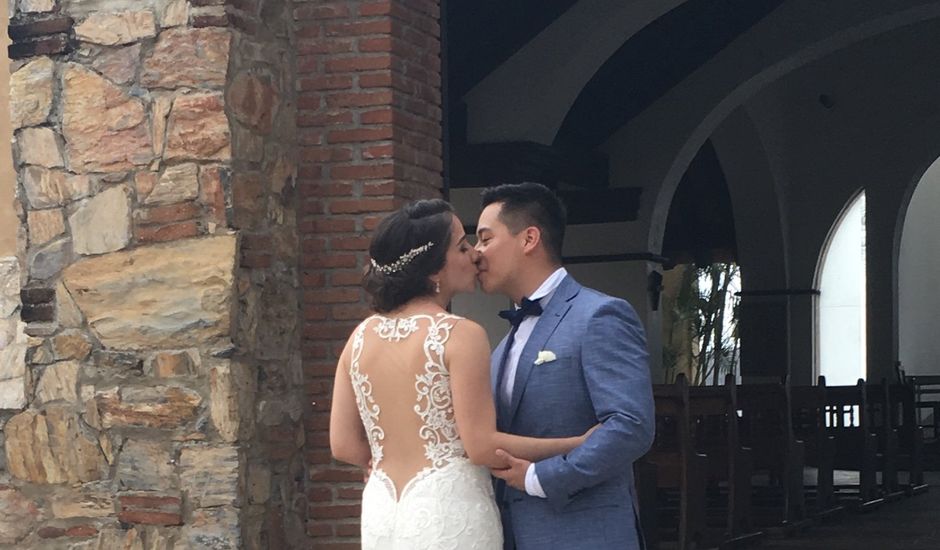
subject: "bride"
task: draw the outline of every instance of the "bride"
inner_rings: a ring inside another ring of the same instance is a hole
[[[503,535],[488,468],[507,468],[502,450],[533,462],[567,452],[582,443],[586,434],[558,439],[538,439],[497,432],[490,377],[490,348],[483,328],[471,321],[447,312],[446,306],[457,292],[474,292],[476,280],[475,253],[449,203],[436,199],[415,202],[388,216],[376,229],[369,251],[373,261],[363,283],[378,313],[361,322],[350,337],[338,363],[334,385],[330,429],[331,450],[336,459],[371,470],[362,495],[361,539],[363,549],[474,549],[501,550]]]

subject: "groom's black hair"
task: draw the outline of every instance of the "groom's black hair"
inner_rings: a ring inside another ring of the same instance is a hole
[[[541,232],[541,237],[547,251],[552,259],[560,265],[562,261],[562,248],[566,224],[566,212],[563,204],[554,192],[542,184],[531,182],[524,182],[515,184],[504,184],[485,189],[482,193],[482,208],[494,203],[502,203],[499,219],[515,234],[530,226],[538,227]]]
[[[395,310],[416,297],[434,294],[434,286],[429,277],[443,269],[451,239],[453,207],[442,199],[417,200],[406,205],[384,218],[376,227],[369,249],[370,258],[381,266],[392,266],[407,254],[429,243],[433,244],[404,262],[396,268],[383,271],[370,266],[363,279],[363,286],[372,298],[372,306],[377,312],[386,313]]]

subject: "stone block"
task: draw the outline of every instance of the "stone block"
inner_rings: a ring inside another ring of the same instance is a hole
[[[10,76],[10,112],[11,122],[14,129],[22,127],[42,124],[47,120],[52,108],[54,82],[53,84],[54,63],[49,57],[41,57],[26,64]]]
[[[69,266],[62,276],[64,283],[98,339],[105,347],[116,350],[177,349],[183,347],[228,347],[230,340],[235,254],[235,238],[230,234],[149,246],[81,260]]]
[[[156,36],[156,20],[153,11],[125,11],[116,13],[99,13],[91,14],[74,27],[75,36],[81,41],[110,46],[122,45],[132,43],[144,38]]]
[[[20,163],[28,165],[34,165],[49,168],[63,167],[64,163],[58,140],[53,130],[47,127],[37,127],[35,128],[25,128],[16,133],[16,145]]]
[[[181,164],[182,165],[168,166],[160,177],[152,191],[147,195],[143,202],[147,205],[170,204],[195,199],[198,195],[198,165],[191,163]]]
[[[151,55],[145,60],[141,76],[142,84],[150,88],[176,89],[181,88],[221,88],[225,85],[229,62],[231,35],[227,29],[209,28],[199,29],[175,28],[161,32]]]
[[[50,404],[43,412],[31,410],[25,411],[11,418],[4,428],[6,439],[5,449],[9,471],[14,477],[35,483],[74,483],[98,480],[107,472],[108,465],[95,437],[85,432],[81,425],[77,414],[67,405]]]
[[[207,446],[200,445],[184,447],[180,454],[180,485],[187,497],[187,501],[195,508],[203,508],[217,506],[239,506],[241,501],[244,465],[238,449],[233,446]]]
[[[228,160],[231,156],[231,143],[229,125],[225,112],[222,94],[191,94],[177,97],[174,101],[168,120],[165,153],[166,160]]]
[[[7,486],[0,486],[0,544],[15,544],[31,532],[40,516],[40,512],[35,502],[28,498],[15,488]]]
[[[43,281],[49,279],[58,274],[73,261],[72,240],[65,238],[61,238],[37,249],[30,249],[27,255],[30,279]]]
[[[271,132],[274,116],[279,103],[277,91],[271,83],[270,78],[260,76],[243,71],[235,76],[227,92],[227,100],[233,114],[237,120],[263,135]]]
[[[57,361],[70,360],[76,360],[81,361],[88,357],[93,347],[93,344],[90,338],[84,331],[75,329],[69,329],[56,334],[51,340],[53,355]]]
[[[62,487],[50,496],[49,500],[52,516],[58,519],[103,517],[110,517],[114,512],[114,499],[109,481],[100,481],[82,485],[78,487]]]
[[[255,396],[257,392],[257,379],[252,369],[241,363],[227,363],[214,366],[209,370],[210,400],[210,410],[212,423],[224,441],[231,442],[251,437],[254,432],[254,422],[253,409]]]
[[[51,170],[37,166],[27,166],[21,171],[23,184],[29,204],[33,208],[39,209],[60,206],[89,196],[94,192],[93,183],[88,176],[74,175],[58,170]]]
[[[157,378],[165,378],[190,375],[196,372],[196,362],[198,359],[198,355],[194,349],[192,352],[185,351],[167,352],[159,352],[150,357],[145,366],[145,372]]]
[[[120,185],[108,189],[81,203],[75,211],[68,218],[73,240],[73,249],[75,253],[84,255],[101,254],[125,248],[130,242],[132,234],[131,214],[132,208],[131,190],[126,186]]]
[[[110,172],[126,170],[149,163],[154,157],[147,115],[142,101],[129,95],[122,89],[102,76],[75,63],[68,63],[63,70],[62,83],[62,132],[69,145],[70,168],[75,172]]]
[[[44,244],[65,233],[65,224],[62,209],[56,208],[45,210],[31,210],[27,212],[27,224],[30,244],[35,246]]]
[[[61,361],[47,366],[43,371],[36,389],[36,396],[40,403],[47,403],[59,400],[77,404],[79,400],[78,391],[78,377],[80,370],[80,365],[74,361]]]
[[[241,530],[237,509],[227,506],[204,509],[193,510],[192,519],[182,530],[182,538],[186,548],[197,548],[209,550],[236,550],[242,548]]]
[[[141,427],[167,429],[177,429],[194,419],[202,399],[198,392],[180,386],[157,386],[155,387],[131,387],[115,388],[98,391],[95,398],[102,424],[105,428],[120,427]]]
[[[176,474],[174,451],[171,444],[165,442],[133,439],[129,439],[125,443],[117,459],[117,466],[115,481],[122,490],[156,491],[161,490],[175,489],[179,487],[178,481],[180,477]]]

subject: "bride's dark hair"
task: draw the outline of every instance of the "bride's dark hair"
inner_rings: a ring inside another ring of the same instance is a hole
[[[414,298],[432,294],[435,288],[429,277],[443,269],[447,251],[450,245],[453,209],[449,203],[440,199],[414,201],[384,218],[376,228],[368,252],[378,268],[371,262],[363,280],[363,287],[371,295],[373,308],[381,313],[395,310]],[[434,243],[405,261],[401,260],[428,243]]]

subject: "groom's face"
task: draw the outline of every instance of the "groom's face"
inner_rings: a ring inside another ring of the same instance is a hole
[[[509,227],[498,217],[502,208],[502,203],[493,203],[484,208],[480,216],[477,227],[477,240],[476,249],[478,253],[477,266],[479,270],[478,276],[482,289],[487,293],[509,293],[509,287],[514,269],[518,262],[523,260],[523,247],[518,234],[514,236]]]

